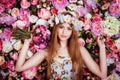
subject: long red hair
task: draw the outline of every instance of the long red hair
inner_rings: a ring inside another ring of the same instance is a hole
[[[68,47],[68,51],[72,61],[72,70],[74,75],[73,78],[75,80],[82,80],[83,68],[82,70],[83,64],[83,62],[79,47],[78,40],[77,31],[75,31],[72,27],[72,32],[71,36],[68,40],[67,47]],[[59,25],[62,25],[60,24],[59,24],[54,27],[53,28],[51,38],[51,40],[49,44],[47,49],[48,51],[48,59],[47,57],[48,61],[48,66],[47,70],[48,68],[47,73],[49,79],[52,74],[51,73],[51,62],[54,57],[57,53],[58,44],[60,44],[60,41],[58,37],[58,31]]]

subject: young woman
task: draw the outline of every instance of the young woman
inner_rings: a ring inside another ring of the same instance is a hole
[[[100,65],[97,64],[91,57],[89,53],[84,46],[79,46],[78,42],[77,31],[69,24],[71,23],[63,22],[58,24],[53,28],[53,29],[51,37],[51,40],[47,48],[48,49],[43,50],[40,52],[38,52],[28,60],[26,61],[25,59],[27,51],[28,51],[29,45],[32,39],[25,39],[23,47],[20,52],[19,57],[16,64],[16,70],[20,72],[21,71],[25,70],[38,65],[45,59],[48,61],[48,69],[47,67],[48,75],[48,79],[52,80],[56,80],[60,79],[61,80],[65,78],[67,80],[82,80],[82,72],[83,64],[88,67],[89,70],[93,73],[98,76],[102,79],[105,79],[107,76],[107,69],[106,60],[105,45],[103,39],[100,39],[100,37],[97,38],[97,42],[100,49],[99,48],[100,61]]]

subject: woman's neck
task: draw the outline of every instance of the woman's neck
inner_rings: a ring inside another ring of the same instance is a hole
[[[60,41],[60,48],[63,49],[67,47],[67,41]]]

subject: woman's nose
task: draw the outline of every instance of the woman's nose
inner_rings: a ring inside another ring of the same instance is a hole
[[[63,29],[63,33],[66,34],[67,33],[67,29]]]

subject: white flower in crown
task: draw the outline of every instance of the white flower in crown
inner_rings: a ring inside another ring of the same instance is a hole
[[[83,22],[78,20],[77,18],[70,16],[72,15],[66,14],[68,15],[60,14],[59,15],[55,17],[55,22],[56,24],[63,23],[64,23],[64,22],[72,25],[74,29],[78,31],[79,30],[81,30],[82,25],[83,27]]]

